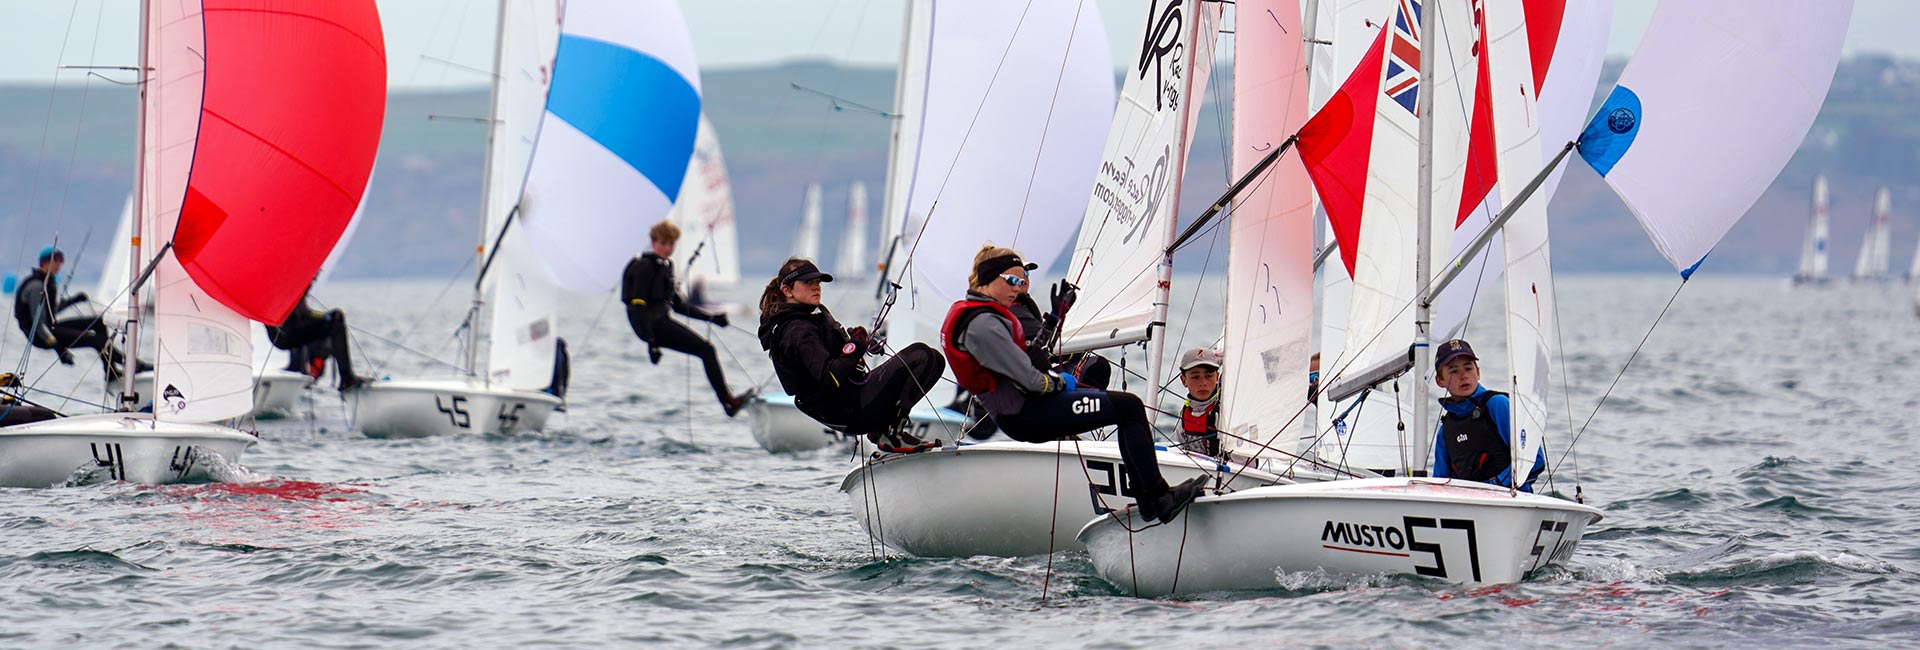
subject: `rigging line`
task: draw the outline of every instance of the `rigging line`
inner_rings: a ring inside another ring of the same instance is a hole
[[[1562,393],[1566,414],[1566,426],[1571,430],[1573,415],[1571,405],[1572,385],[1568,374],[1564,338],[1561,327],[1560,298],[1561,294],[1557,286],[1557,275],[1550,273],[1549,277],[1554,289],[1556,351],[1560,357],[1559,367],[1562,378]],[[1583,492],[1577,453],[1570,445],[1569,450],[1572,454],[1576,501],[1583,503]],[[1551,272],[1551,256],[1549,256],[1549,267]],[[1552,473],[1548,473],[1551,482]]]
[[[435,364],[442,365],[459,370],[465,370],[462,366],[441,360],[438,356],[424,352],[405,346],[397,340],[383,337],[366,328],[354,325],[349,325],[350,330],[358,335],[368,337],[386,344],[397,350],[410,353]],[[381,360],[381,370],[376,370],[375,373],[384,373],[386,363],[393,355],[389,353],[389,355]]]
[[[1681,282],[1629,356],[1596,404],[1593,410],[1575,433],[1566,450],[1554,464],[1555,469],[1565,461],[1567,456],[1577,444],[1579,438],[1591,423],[1623,376],[1675,301],[1690,279],[1684,276]]]
[[[60,61],[64,61],[80,2],[75,2],[72,6],[66,26],[62,33],[62,43],[56,59],[53,81],[48,90],[47,108],[43,121],[42,138],[35,163],[34,179],[30,190],[26,211],[27,219],[23,221],[31,224],[38,197],[42,175],[46,162],[48,144],[52,136],[54,110],[59,89]],[[19,237],[18,257],[25,258],[29,237]]]
[[[1229,438],[1259,446],[1262,450],[1277,453],[1293,460],[1286,471],[1291,471],[1295,464],[1303,461],[1312,466],[1321,468],[1356,478],[1369,478],[1373,477],[1319,461],[1302,455],[1265,445],[1255,439],[1231,433],[1216,427],[1209,427],[1207,432],[1217,437]],[[1147,409],[1172,417],[1179,414],[1148,405]],[[1175,443],[1172,447],[1186,448],[1190,443]],[[1189,451],[1189,453],[1211,459],[1215,458]],[[1237,473],[1225,478],[1229,481],[1238,475]],[[1242,462],[1243,467],[1252,463]],[[1215,471],[1209,473],[1221,474]]]
[[[935,190],[926,218],[922,220],[920,230],[915,236],[913,246],[909,249],[905,263],[910,264],[914,257],[927,229],[937,214],[937,207],[954,170],[965,151],[975,127],[996,82],[1018,37],[1032,6],[1034,0],[1028,0],[1016,25],[1014,32],[1000,56],[993,73],[973,112],[967,128],[939,185]]]
[[[1183,349],[1185,338],[1191,325],[1193,312],[1197,306],[1198,298],[1202,283],[1197,279],[1194,283],[1193,291],[1189,300],[1189,309],[1184,319],[1183,325],[1180,336],[1175,340],[1175,350]],[[1223,231],[1215,229],[1207,251],[1207,256],[1202,262],[1201,272],[1203,276],[1211,267],[1211,261],[1218,246],[1219,234]],[[1180,373],[1175,373],[1177,378]]]
[[[422,318],[415,319],[413,323],[398,339],[403,340],[410,339],[425,322],[424,314],[433,310],[444,299],[447,294],[461,279],[467,269],[473,265],[475,256],[463,255],[464,261],[462,265],[452,276],[435,297],[424,306]],[[387,356],[377,360],[374,372],[379,375],[384,372],[393,355],[390,351]],[[447,365],[453,365],[440,360],[436,357],[408,349],[395,343],[396,348],[422,355],[433,361]],[[372,335],[371,333],[359,328],[353,329]],[[375,339],[386,340],[374,335]],[[467,326],[464,322],[461,329]],[[460,367],[463,373],[466,368]],[[455,330],[457,336],[459,329]]]
[[[1023,200],[1013,233],[1013,241],[1010,247],[1018,247],[1020,235],[1023,231],[1025,213],[1032,197],[1033,186],[1037,178],[1039,166],[1046,149],[1046,139],[1050,132],[1050,126],[1065,75],[1065,70],[1072,54],[1072,47],[1079,23],[1079,19],[1085,8],[1085,0],[1080,0],[1076,6],[1075,21],[1065,41],[1066,46],[1062,56],[1053,91],[1050,97],[1046,118],[1043,122],[1039,145],[1036,149],[1033,162],[1028,173],[1029,181],[1023,195]]]
[[[85,130],[86,110],[91,91],[91,86],[94,75],[86,75],[82,85],[82,90],[78,108],[76,112],[76,122],[74,136],[70,145],[67,181],[56,207],[56,214],[53,222],[56,232],[64,226],[64,210],[71,195],[73,183],[72,175],[74,166],[77,162],[78,146]],[[89,52],[88,65],[96,63],[100,39],[99,34],[104,15],[104,0],[101,0],[94,31],[92,48]]]

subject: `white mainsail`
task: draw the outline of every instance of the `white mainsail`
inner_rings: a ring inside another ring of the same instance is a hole
[[[1223,395],[1222,429],[1233,435],[1221,439],[1221,448],[1244,455],[1281,457],[1306,424],[1301,415],[1313,323],[1313,271],[1305,261],[1313,254],[1314,195],[1304,168],[1290,160],[1277,160],[1236,199],[1230,223],[1224,352],[1223,385],[1232,388]],[[1231,177],[1241,179],[1300,128],[1308,116],[1308,72],[1304,66],[1297,0],[1242,0],[1235,8],[1243,16],[1273,15],[1276,19],[1241,22],[1236,29]]]
[[[129,193],[102,265],[102,275],[96,283],[92,296],[96,302],[108,305],[101,313],[102,321],[116,330],[123,326],[127,316],[127,301],[123,294],[131,283],[130,265],[135,196]],[[142,302],[147,302],[151,297],[143,297]]]
[[[819,234],[821,218],[821,189],[816,181],[806,186],[802,207],[802,217],[800,225],[796,232],[792,256],[817,261],[819,256]]]
[[[865,278],[870,267],[867,260],[867,191],[863,182],[855,181],[849,186],[848,210],[835,267],[836,280]]]
[[[697,281],[712,287],[731,287],[740,281],[740,268],[733,198],[729,177],[716,131],[704,113],[700,117],[693,152],[680,193],[668,218],[682,229],[683,235],[672,258],[680,280],[690,283]]]
[[[1828,239],[1829,235],[1829,193],[1826,177],[1816,175],[1813,193],[1813,207],[1795,281],[1800,282],[1820,282],[1828,279],[1829,273]]]
[[[1890,265],[1891,226],[1890,221],[1890,194],[1888,188],[1879,188],[1873,206],[1873,213],[1866,232],[1853,275],[1854,280],[1887,280]]]
[[[484,280],[485,298],[489,314],[487,359],[483,376],[490,382],[530,391],[548,386],[556,352],[558,286],[540,269],[532,243],[522,236],[522,224],[508,225],[509,215],[522,222],[571,219],[570,214],[551,215],[548,198],[530,187],[523,197],[521,186],[526,180],[540,130],[561,29],[558,5],[542,0],[508,0],[502,4],[496,56],[497,83],[494,94],[483,204],[482,248],[495,256]]]
[[[1100,140],[1113,110],[1112,60],[1103,23],[1095,3],[919,0],[914,6],[914,20],[928,19],[924,82],[914,93],[925,92],[912,148],[895,152],[897,175],[903,160],[913,161],[908,178],[890,178],[890,195],[888,220],[900,226],[902,251],[891,263],[907,275],[889,323],[891,340],[904,345],[903,332],[932,327],[951,302],[963,298],[974,255],[985,240],[1016,249],[1043,270],[1052,265],[1078,223],[1058,216],[1081,208],[1092,186]]]
[[[1087,200],[1066,279],[1081,286],[1080,300],[1062,324],[1062,350],[1069,352],[1122,345],[1148,338],[1165,309],[1163,284],[1168,273],[1166,250],[1174,234],[1187,155],[1199,115],[1197,104],[1210,72],[1220,5],[1189,0],[1153,1],[1139,40],[1144,47],[1127,67],[1119,105],[1106,140],[1091,195]]]
[[[156,419],[169,422],[212,422],[242,416],[253,409],[253,383],[250,321],[203,292],[172,253],[162,257],[150,281],[154,288],[153,336],[157,394],[154,401]],[[144,97],[146,111],[141,171],[144,176],[140,200],[138,236],[151,243],[139,249],[144,259],[151,259],[160,244],[173,239],[193,162],[202,104],[204,35],[199,3],[157,2],[148,6],[151,37],[147,39],[147,60],[152,69]]]
[[[1687,278],[1738,219],[1745,214],[1796,151],[1815,118],[1831,84],[1851,14],[1852,0],[1834,0],[1813,11],[1792,0],[1692,0],[1659,4],[1632,60],[1580,138],[1579,153],[1619,195],[1669,262]]]

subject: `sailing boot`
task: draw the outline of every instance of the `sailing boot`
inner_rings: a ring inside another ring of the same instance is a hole
[[[911,433],[912,423],[907,418],[902,418],[886,430],[869,434],[868,438],[881,452],[900,454],[915,453],[939,446],[939,441],[924,441]]]
[[[1138,501],[1141,514],[1144,518],[1162,523],[1169,523],[1180,515],[1193,500],[1202,494],[1208,478],[1203,475],[1188,480],[1176,486],[1159,491],[1157,495],[1141,497]]]
[[[728,417],[735,417],[744,407],[748,402],[758,395],[757,388],[751,388],[743,392],[728,397],[722,402],[723,410]]]

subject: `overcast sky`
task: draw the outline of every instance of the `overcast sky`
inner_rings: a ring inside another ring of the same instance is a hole
[[[897,59],[905,0],[681,0],[702,66],[711,68],[751,66],[798,58],[822,58],[869,65],[890,65]],[[59,65],[129,65],[135,63],[138,0],[7,0],[0,16],[0,83],[43,82],[54,78]],[[486,0],[379,0],[390,59],[389,85],[400,88],[479,85],[487,81],[482,70],[490,67],[495,4]],[[1857,0],[1848,37],[1846,52],[1881,52],[1920,59],[1920,41],[1904,30],[1920,13],[1920,3],[1909,0]],[[1143,20],[1148,0],[1096,0],[1106,21],[1116,58],[1132,50],[1132,27]],[[1651,14],[1654,0],[1616,0],[1610,53],[1630,55]],[[1809,12],[1828,6],[1833,0],[1803,0]],[[84,74],[71,70],[58,73],[61,80],[81,80]]]

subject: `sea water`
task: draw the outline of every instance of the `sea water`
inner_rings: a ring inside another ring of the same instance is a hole
[[[1271,590],[1153,600],[1132,598],[1098,578],[1082,553],[1022,558],[913,559],[875,549],[836,488],[851,460],[837,449],[801,456],[772,456],[755,446],[744,419],[724,418],[697,364],[673,352],[653,366],[609,295],[570,298],[561,328],[575,352],[569,408],[537,435],[373,441],[349,429],[346,407],[330,390],[315,390],[295,418],[259,423],[261,444],[202,484],[158,486],[100,483],[52,489],[0,489],[0,647],[468,648],[473,647],[1725,647],[1903,647],[1920,643],[1920,516],[1915,513],[1916,422],[1920,420],[1920,327],[1903,286],[1790,290],[1777,279],[1702,277],[1685,288],[1591,422],[1588,417],[1680,281],[1672,276],[1560,278],[1561,356],[1549,453],[1558,462],[1575,430],[1582,433],[1551,485],[1606,512],[1567,565],[1514,586],[1462,587],[1401,576],[1274,575]],[[403,378],[450,371],[412,351],[454,360],[465,290],[439,282],[339,283],[321,293],[363,330],[356,343],[364,372]],[[1176,287],[1168,350],[1218,338],[1222,286],[1189,279]],[[731,384],[775,386],[746,317],[718,338]],[[42,351],[24,364],[39,388],[99,399],[98,369],[59,367]],[[1469,326],[1491,388],[1503,389],[1498,295],[1487,295]],[[871,285],[842,282],[828,296],[850,325],[871,313]],[[0,358],[17,359],[22,339],[0,334]],[[751,302],[757,285],[719,293]]]

